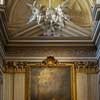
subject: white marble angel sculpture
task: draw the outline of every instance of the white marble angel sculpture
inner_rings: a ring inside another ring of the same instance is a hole
[[[40,9],[38,8],[36,4],[38,2],[34,1],[33,4],[33,5],[28,3],[28,4],[26,5],[30,7],[32,11],[32,15],[29,20],[28,23],[30,23],[36,20],[39,25],[42,18],[42,14],[40,13]]]
[[[29,23],[34,22],[32,21],[37,21],[38,26],[39,25],[41,21],[45,21],[41,24],[43,25],[42,28],[44,26],[47,31],[50,30],[52,31],[50,32],[54,32],[57,28],[58,27],[60,29],[65,26],[65,22],[70,20],[69,19],[69,18],[67,14],[65,14],[63,10],[66,6],[69,0],[65,0],[62,4],[60,4],[55,8],[53,8],[50,6],[48,8],[44,8],[46,7],[42,5],[42,6],[37,5],[37,0],[34,0],[33,4],[27,4],[28,8],[29,6],[32,11],[32,14],[28,22]],[[50,4],[49,5],[51,5],[51,1]]]
[[[58,18],[57,20],[57,16],[56,12],[54,8],[47,8],[46,13],[46,19],[50,22],[51,26],[52,24],[57,22]]]
[[[70,17],[68,15],[64,14],[63,8],[64,10],[66,3],[67,5],[68,0],[66,0],[61,4],[60,4],[55,8],[58,18],[58,24],[62,27],[64,27],[64,23],[65,21],[69,21],[70,19]]]

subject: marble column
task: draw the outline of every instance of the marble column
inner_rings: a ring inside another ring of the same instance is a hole
[[[3,77],[3,100],[25,100],[25,70],[24,66],[19,64],[18,62],[18,64],[10,62],[10,64],[8,63],[5,67]]]
[[[95,66],[97,65],[93,63],[83,62],[85,63],[80,63],[76,65],[76,74],[77,80],[76,78],[77,90],[77,100],[99,100],[99,74],[98,76],[99,72],[98,67]]]
[[[13,95],[14,91],[13,86],[14,88],[13,81],[14,79],[13,74],[8,73],[4,73],[3,76],[3,100],[14,100]]]
[[[87,74],[83,73],[77,73],[77,100],[88,100],[88,84],[87,86],[88,82],[87,84],[88,77],[87,79]],[[89,98],[89,100],[90,100],[90,99]]]
[[[12,74],[8,73],[5,73],[3,76],[3,100],[25,100],[25,73],[16,73]]]
[[[15,73],[14,78],[14,100],[25,100],[25,73]]]

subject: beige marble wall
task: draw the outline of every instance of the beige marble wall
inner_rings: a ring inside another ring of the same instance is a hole
[[[11,73],[12,74],[8,73],[4,73],[3,78],[3,100],[25,100],[25,73],[13,73],[15,74]]]

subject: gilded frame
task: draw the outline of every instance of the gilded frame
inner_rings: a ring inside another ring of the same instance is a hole
[[[52,67],[50,68],[61,68],[70,67],[71,73],[71,100],[77,100],[77,96],[76,85],[76,71],[74,67],[74,64],[72,63],[60,63],[56,65],[45,65],[38,63],[34,64],[30,64],[26,65],[28,66],[26,70],[26,74],[25,87],[25,97],[26,99],[24,100],[31,100],[31,94],[30,90],[31,86],[31,72],[33,68],[41,67],[40,68],[42,67],[45,68],[49,67],[48,68]]]

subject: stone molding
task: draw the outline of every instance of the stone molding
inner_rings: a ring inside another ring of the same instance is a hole
[[[6,59],[8,59],[12,58],[12,60],[16,58],[16,59],[19,58],[17,59],[22,58],[23,60],[24,56],[26,58],[34,57],[32,58],[43,57],[51,56],[58,57],[84,57],[82,58],[87,57],[95,57],[96,53],[96,48],[94,47],[89,47],[85,46],[87,47],[79,46],[81,47],[77,46],[79,47],[75,46],[71,47],[63,46],[49,46],[48,44],[48,47],[44,46],[40,46],[40,47],[35,46],[31,47],[32,46],[22,47],[7,47],[6,52]]]
[[[80,47],[75,46],[73,47],[58,46],[54,47],[50,46],[46,47],[46,46],[41,47],[43,46],[38,47],[34,46],[36,47],[33,46],[33,47],[28,46],[30,47],[11,47],[7,48],[6,53],[6,55],[5,60],[8,61],[15,61],[19,62],[17,61],[21,62],[19,61],[26,62],[41,62],[48,56],[54,56],[56,60],[57,59],[60,62],[69,62],[84,61],[95,61],[97,60],[95,54],[96,56],[95,51],[96,53],[95,47],[82,47],[84,46]]]

